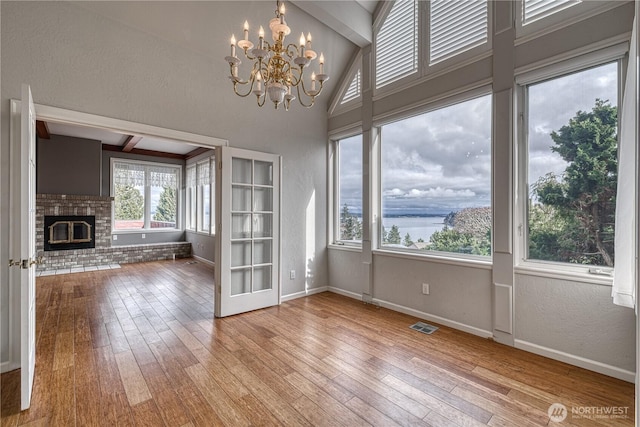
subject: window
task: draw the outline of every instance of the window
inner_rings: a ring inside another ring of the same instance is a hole
[[[121,230],[177,228],[178,206],[178,193],[181,170],[180,166],[143,162],[137,162],[118,159],[112,159],[112,193],[114,197],[114,212],[113,216],[114,230]]]
[[[614,260],[614,222],[617,175],[617,145],[619,73],[617,61],[526,86],[527,150],[526,175],[528,192],[526,256],[529,260],[613,267]]]
[[[488,4],[486,0],[455,1],[445,0],[431,0],[430,5],[429,27],[430,41],[430,64],[434,64],[483,44],[488,41]]]
[[[382,217],[381,246],[385,249],[413,250],[417,252],[430,251],[487,256],[491,255],[491,99],[491,95],[485,95],[381,126],[381,151]]]
[[[187,213],[187,229],[203,233],[212,234],[215,232],[215,224],[213,199],[215,178],[215,156],[211,155],[203,160],[187,165],[186,205]]]
[[[423,1],[411,0],[396,0],[392,5],[390,11],[375,33],[375,88],[378,89],[410,76],[427,76],[441,70],[452,63],[448,60],[455,57],[457,62],[468,59],[490,48],[490,2],[486,0],[470,0],[462,1],[440,0]],[[419,58],[428,58],[427,62]]]
[[[362,223],[362,182],[363,178],[362,157],[362,134],[336,141],[338,165],[336,173],[336,180],[338,187],[337,209],[338,217],[336,235],[335,240],[344,243],[360,243],[362,239],[363,228]]]
[[[349,86],[345,92],[340,103],[341,105],[346,103],[352,100],[359,98],[361,93],[361,85],[360,81],[361,77],[360,69],[358,69],[353,78]]]
[[[195,231],[197,223],[197,195],[196,197],[197,184],[196,175],[197,177],[196,165],[193,164],[186,167],[186,229]]]
[[[523,0],[522,17],[522,24],[526,25],[537,20],[542,19],[574,5],[579,4],[581,0]]]
[[[198,181],[197,185],[198,197],[198,209],[197,213],[198,221],[198,231],[203,232],[210,233],[212,224],[211,219],[211,189],[212,177],[210,163],[210,159],[197,163]]]
[[[375,51],[376,64],[375,69],[376,89],[417,72],[418,68],[418,0],[396,0],[376,36]]]

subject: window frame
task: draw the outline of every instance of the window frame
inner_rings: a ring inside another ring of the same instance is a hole
[[[565,7],[545,17],[533,21],[527,24],[523,23],[523,5],[525,0],[515,0],[515,17],[516,45],[523,43],[546,34],[568,26],[585,19],[592,17],[619,6],[624,3],[614,1],[600,2],[583,0],[579,3]]]
[[[185,165],[185,172],[186,173],[185,180],[185,230],[188,231],[195,232],[197,228],[196,226],[197,222],[197,205],[196,207],[197,199],[196,195],[197,187],[197,168],[195,163]],[[193,169],[194,176],[194,186],[189,185],[188,173],[190,169]]]
[[[195,210],[195,221],[192,228],[185,229],[192,233],[203,235],[211,236],[215,235],[215,189],[216,157],[217,153],[215,152],[201,158],[199,156],[197,160],[187,163],[186,168],[195,167],[195,185],[193,188],[193,196],[195,199],[193,206]],[[203,199],[204,185],[199,184],[198,180],[199,172],[199,166],[206,163],[209,165],[209,191],[210,219],[209,230],[203,230],[202,225],[204,213],[204,206]],[[189,192],[189,187],[185,189]],[[188,212],[189,207],[186,208]]]
[[[489,184],[491,193],[490,204],[492,211],[494,194],[493,187],[493,100],[494,94],[491,86],[486,85],[471,90],[437,99],[414,109],[394,114],[374,122],[379,140],[377,146],[377,159],[376,166],[378,173],[378,182],[376,186],[376,190],[372,196],[376,198],[376,204],[377,208],[375,213],[378,219],[375,232],[378,237],[375,246],[374,253],[378,253],[412,259],[428,259],[438,262],[459,265],[474,264],[480,266],[490,266],[493,262],[494,245],[492,232],[490,256],[448,252],[423,250],[385,246],[382,241],[383,229],[383,199],[382,195],[383,187],[383,159],[382,146],[384,145],[382,127],[389,124],[438,110],[488,95],[492,96],[491,119],[491,159],[490,163],[491,175]],[[493,211],[491,228],[493,228]]]
[[[428,1],[417,0],[418,6],[418,32],[418,58],[417,71],[377,88],[377,63],[376,46],[378,33],[388,16],[394,1],[385,2],[374,22],[374,37],[372,53],[373,58],[372,71],[372,87],[375,100],[408,88],[419,82],[438,77],[449,72],[490,56],[492,52],[493,40],[493,1],[487,0],[487,40],[483,43],[462,51],[454,55],[438,60],[431,65],[430,60],[430,5]]]
[[[350,138],[360,136],[361,148],[361,158],[364,159],[364,133],[360,130],[358,130],[333,136],[330,140],[332,159],[330,159],[331,171],[330,170],[332,199],[331,202],[331,216],[330,244],[357,249],[362,248],[362,241],[348,240],[341,239],[340,230],[340,217],[341,213],[340,196],[340,149],[339,147],[340,141]],[[362,204],[364,210],[364,187],[362,190]],[[363,164],[362,177],[365,173]],[[363,222],[363,235],[365,225]]]
[[[112,157],[110,160],[110,194],[114,199],[112,202],[111,223],[112,234],[155,233],[165,233],[179,231],[183,229],[183,225],[182,221],[183,213],[181,208],[182,202],[181,189],[183,177],[183,166],[179,164],[166,163],[136,160],[132,159]],[[142,228],[128,229],[116,229],[115,225],[115,187],[114,183],[116,163],[125,163],[143,166],[145,170],[144,201],[144,225]],[[155,166],[176,169],[176,226],[172,228],[150,228],[151,218],[151,188],[148,184],[147,179],[147,168]]]
[[[613,267],[579,264],[542,260],[528,259],[529,240],[528,235],[529,188],[528,177],[528,127],[528,86],[566,76],[600,66],[617,62],[618,75],[617,80],[618,104],[619,108],[624,87],[623,74],[626,44],[622,43],[599,51],[567,59],[526,72],[515,76],[516,90],[514,91],[516,115],[518,119],[514,128],[515,147],[514,154],[514,174],[516,186],[514,186],[515,216],[513,235],[516,243],[514,247],[514,269],[516,273],[571,280],[579,280],[590,283],[612,285]],[[618,118],[618,139],[621,118],[619,113]]]

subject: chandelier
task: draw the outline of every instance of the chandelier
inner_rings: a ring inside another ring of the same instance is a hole
[[[311,33],[305,37],[303,32],[297,45],[293,43],[285,44],[285,37],[292,32],[285,20],[285,4],[277,0],[276,5],[275,18],[271,19],[269,26],[272,33],[273,44],[266,41],[264,35],[264,28],[260,26],[258,43],[256,47],[249,39],[249,26],[246,20],[244,24],[244,39],[236,42],[235,35],[231,36],[231,55],[224,58],[230,65],[230,76],[235,94],[241,97],[246,97],[253,93],[256,97],[258,106],[262,107],[266,103],[267,96],[277,109],[282,103],[287,112],[293,99],[297,99],[292,92],[294,88],[301,105],[307,108],[313,106],[315,99],[322,91],[324,82],[330,77],[324,73],[324,55],[321,53],[318,59],[319,65],[319,73],[312,72],[310,79],[310,88],[305,85],[305,70],[317,57],[316,52],[311,49]],[[244,51],[244,55],[248,60],[253,62],[248,79],[238,78],[238,68],[241,62],[236,53],[236,45]],[[241,91],[242,87],[246,88],[246,92]]]

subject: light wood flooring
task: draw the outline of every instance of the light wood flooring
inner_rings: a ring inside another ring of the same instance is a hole
[[[333,426],[392,425],[469,426],[484,425],[518,427],[549,425],[604,426],[633,426],[634,385],[443,327],[430,336],[408,329],[417,319],[328,292],[287,302],[280,306],[222,319],[213,319],[213,271],[204,265],[183,260],[123,265],[122,269],[42,277],[37,279],[37,361],[32,407],[20,413],[15,373],[2,376],[2,426],[111,426],[115,425],[168,426],[329,425]],[[628,407],[628,419],[578,419],[570,414],[562,424],[551,424],[546,410],[555,402],[571,407]]]

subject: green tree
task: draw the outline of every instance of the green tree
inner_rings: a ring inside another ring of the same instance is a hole
[[[551,229],[563,229],[566,234],[558,241],[560,252],[558,261],[613,266],[614,260],[614,250],[613,245],[615,202],[617,175],[617,108],[612,106],[608,102],[597,99],[591,112],[578,111],[568,124],[550,134],[555,144],[551,149],[560,155],[568,164],[563,174],[559,176],[548,174],[540,178],[533,186],[533,192],[541,205],[554,208],[554,217],[550,219],[557,222]],[[550,242],[549,230],[535,230],[531,230],[529,235],[542,240],[532,242],[534,251]],[[573,244],[566,242],[567,236],[573,240]]]
[[[406,233],[406,234],[403,241],[403,245],[407,247],[411,246],[415,242],[413,242],[409,233]]]
[[[401,244],[401,237],[399,231],[399,229],[397,225],[392,225],[391,229],[390,230],[387,235],[387,243],[392,244]]]
[[[340,233],[341,239],[348,240],[362,240],[362,223],[360,219],[354,215],[350,213],[347,204],[345,203],[342,208],[340,218]]]
[[[176,192],[175,188],[169,187],[164,187],[162,192],[160,195],[159,202],[154,215],[153,219],[157,221],[171,222],[175,223],[176,219]]]
[[[138,189],[130,185],[126,185],[116,184],[115,189],[115,220],[138,220],[142,218],[144,213],[144,198]]]
[[[445,225],[441,231],[434,232],[430,237],[430,241],[429,250],[459,253],[473,253],[474,241],[473,236],[468,233],[460,233],[459,231],[450,228]]]

